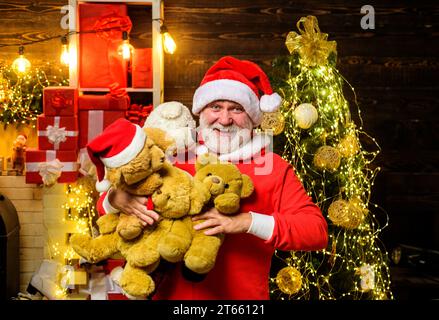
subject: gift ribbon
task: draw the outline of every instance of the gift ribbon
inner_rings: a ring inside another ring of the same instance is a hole
[[[54,120],[54,125],[49,125],[47,126],[45,131],[38,131],[38,135],[41,136],[47,136],[50,143],[54,144],[54,149],[57,150],[59,149],[59,144],[66,141],[67,137],[74,137],[78,136],[78,131],[66,131],[66,127],[60,127],[60,117],[55,115]]]
[[[104,128],[104,111],[102,110],[91,110],[89,111],[88,112],[88,119],[87,130],[88,128],[87,137],[87,142],[91,141],[92,140],[102,132]]]
[[[52,107],[56,109],[62,109],[70,107],[73,105],[73,100],[68,98],[60,92],[55,92],[51,98],[50,102]]]
[[[317,19],[315,16],[308,16],[306,17],[302,17],[297,23],[297,29],[299,30],[300,34],[293,31],[288,33],[285,43],[290,53],[298,52],[303,63],[308,66],[325,65],[328,57],[331,52],[336,53],[336,41],[327,41],[328,34],[320,32]]]
[[[97,20],[93,28],[97,35],[109,41],[115,42],[116,41],[120,41],[122,32],[125,31],[129,32],[132,27],[132,23],[129,16],[121,16],[114,12],[110,14],[105,16],[104,16]]]

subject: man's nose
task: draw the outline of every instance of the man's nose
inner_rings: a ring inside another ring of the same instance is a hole
[[[231,125],[233,122],[233,120],[231,116],[230,116],[228,111],[222,111],[218,119],[218,121],[221,125],[226,126]]]

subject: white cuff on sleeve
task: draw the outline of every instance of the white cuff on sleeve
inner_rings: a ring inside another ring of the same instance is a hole
[[[274,217],[269,215],[261,214],[254,212],[250,211],[250,213],[252,217],[252,222],[250,227],[248,231],[246,232],[252,234],[264,240],[266,240],[270,239],[273,233],[275,224]]]
[[[118,213],[119,211],[119,210],[113,207],[110,203],[108,199],[111,189],[110,189],[105,196],[105,197],[102,203],[103,208],[106,214],[113,213]]]

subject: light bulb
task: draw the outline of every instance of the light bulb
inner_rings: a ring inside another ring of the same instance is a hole
[[[63,37],[61,41],[62,41],[62,46],[60,60],[61,64],[68,66],[70,63],[70,53],[69,48],[66,37]]]
[[[123,33],[123,40],[122,44],[118,47],[118,54],[122,56],[123,59],[128,61],[129,60],[131,59],[134,53],[134,48],[129,42],[128,38],[128,34],[125,30]]]
[[[31,66],[31,64],[28,59],[25,58],[23,54],[24,54],[24,48],[22,45],[19,49],[19,57],[13,61],[12,68],[16,74],[23,74],[27,72]]]
[[[167,32],[163,34],[164,40],[164,49],[166,53],[172,54],[175,52],[176,48],[176,44],[169,32]]]

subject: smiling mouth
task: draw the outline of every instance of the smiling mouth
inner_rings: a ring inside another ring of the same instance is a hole
[[[221,130],[217,128],[212,129],[214,130],[214,131],[217,135],[226,136],[230,136],[232,133],[233,132]]]

